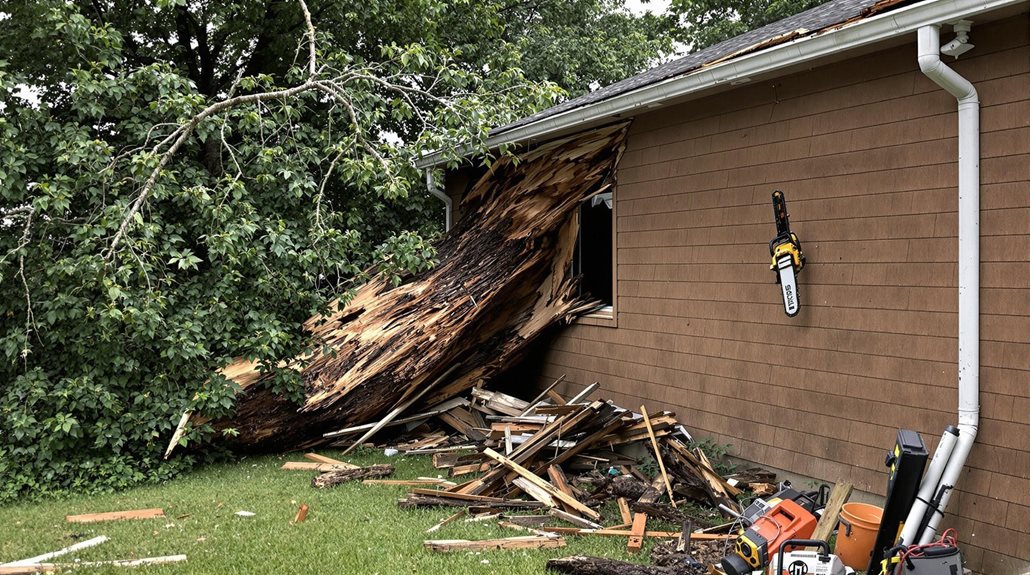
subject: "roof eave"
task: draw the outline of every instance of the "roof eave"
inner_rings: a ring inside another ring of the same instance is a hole
[[[586,124],[629,115],[675,98],[686,98],[726,84],[775,73],[846,51],[860,48],[916,31],[920,26],[945,23],[1025,3],[1027,0],[930,0],[840,25],[817,34],[800,38],[723,62],[705,67],[598,102],[579,107],[492,135],[485,141],[489,148],[527,141],[544,139]],[[420,169],[435,167],[446,161],[438,151],[422,156],[415,164]]]

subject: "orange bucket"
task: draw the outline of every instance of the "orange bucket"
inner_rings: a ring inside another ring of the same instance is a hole
[[[863,503],[848,503],[843,505],[839,521],[838,530],[834,552],[843,562],[847,566],[860,571],[868,567],[882,517],[883,509],[877,506]]]

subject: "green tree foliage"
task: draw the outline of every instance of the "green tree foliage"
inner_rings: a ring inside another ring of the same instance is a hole
[[[828,0],[672,0],[670,12],[680,19],[677,37],[694,51],[701,49],[803,11],[826,2]]]
[[[433,264],[432,238],[440,229],[441,205],[426,193],[412,162],[422,150],[439,149],[456,158],[460,144],[481,148],[489,128],[551,105],[562,93],[582,91],[587,83],[612,81],[644,67],[668,45],[654,19],[634,19],[609,0],[550,2],[407,0],[322,1],[76,0],[0,1],[0,302],[0,501],[29,493],[108,489],[169,476],[192,463],[190,456],[163,463],[159,457],[181,412],[189,407],[213,416],[233,409],[233,384],[212,374],[236,356],[256,358],[275,375],[271,387],[298,400],[304,389],[296,374],[276,368],[278,360],[304,351],[301,322],[340,297],[374,264],[396,282]],[[631,46],[616,41],[621,35],[637,41]]]

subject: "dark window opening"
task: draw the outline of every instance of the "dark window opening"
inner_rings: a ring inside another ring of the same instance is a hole
[[[580,228],[573,265],[573,273],[580,276],[580,292],[582,296],[600,300],[603,306],[613,306],[613,227],[612,192],[606,192],[589,198],[582,203],[580,209]]]

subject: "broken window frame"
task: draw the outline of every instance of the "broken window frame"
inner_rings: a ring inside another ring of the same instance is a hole
[[[618,283],[617,278],[617,237],[618,233],[617,226],[617,193],[613,187],[602,195],[610,195],[611,235],[611,301],[609,305],[579,317],[576,321],[581,324],[611,327],[617,327],[617,304],[618,300],[617,287]],[[593,197],[585,199],[576,217],[580,219],[580,224],[576,247],[571,264],[575,273],[582,273],[581,253],[583,246],[583,233],[582,220],[583,208],[590,205]]]

